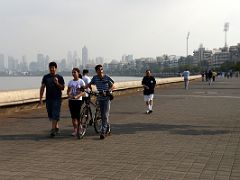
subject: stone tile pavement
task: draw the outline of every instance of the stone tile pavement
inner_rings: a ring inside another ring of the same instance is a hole
[[[100,180],[110,179],[137,180],[183,180],[240,180],[240,147],[239,142],[240,138],[240,79],[218,79],[210,87],[206,82],[196,81],[190,83],[190,89],[187,91],[183,89],[183,84],[176,84],[161,86],[156,89],[154,103],[154,112],[149,115],[145,114],[145,108],[141,92],[116,97],[112,103],[110,116],[113,134],[104,140],[100,140],[91,126],[88,130],[87,135],[83,140],[78,140],[70,136],[72,130],[70,117],[66,101],[62,106],[61,135],[53,139],[48,137],[50,127],[45,108],[15,113],[0,117],[0,179],[67,179]]]

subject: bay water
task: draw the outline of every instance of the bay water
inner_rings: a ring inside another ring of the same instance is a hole
[[[42,78],[41,76],[23,76],[19,77],[15,76],[8,76],[6,77],[0,77],[0,91],[18,90],[29,89],[35,89],[40,88],[41,84]],[[142,77],[138,77],[122,76],[111,76],[111,77],[115,82],[119,82],[136,81],[141,81],[142,79]],[[71,76],[64,76],[65,84],[67,84],[73,77]]]

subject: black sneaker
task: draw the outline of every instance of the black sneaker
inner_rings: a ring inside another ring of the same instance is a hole
[[[51,129],[50,133],[50,137],[55,137],[56,134],[55,129]]]
[[[104,139],[105,138],[105,134],[101,134],[100,137],[100,139]]]
[[[55,128],[55,132],[57,136],[58,135],[60,134],[60,129],[59,128]]]
[[[151,110],[150,109],[148,114],[152,113],[154,111]]]

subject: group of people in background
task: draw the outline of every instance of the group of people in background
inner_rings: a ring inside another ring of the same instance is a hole
[[[100,92],[109,92],[113,91],[114,87],[114,82],[109,76],[104,73],[102,65],[97,65],[95,68],[96,74],[91,80],[88,76],[88,69],[83,70],[83,74],[82,76],[79,68],[73,68],[72,73],[73,79],[68,82],[67,95],[69,100],[68,104],[71,116],[73,128],[72,136],[76,136],[82,133],[81,131],[80,114],[82,104],[84,99],[89,98],[89,94],[92,88],[91,85],[96,85],[97,91],[100,93],[96,100],[99,102],[102,120],[102,126],[100,135],[100,139],[104,139],[109,132],[106,130],[110,131],[109,113],[110,109],[110,97],[105,94]],[[50,135],[51,137],[55,137],[59,132],[59,128],[60,114],[62,99],[62,92],[65,87],[65,83],[64,79],[61,75],[57,74],[57,64],[54,62],[49,62],[49,74],[44,75],[42,79],[40,90],[40,104],[44,103],[43,102],[43,95],[46,88],[46,106],[48,117],[52,124]]]
[[[211,70],[210,68],[208,71],[202,72],[201,76],[202,74],[202,81],[204,81],[208,82],[209,86],[213,84],[211,83],[214,82],[217,75],[217,73],[216,72]]]

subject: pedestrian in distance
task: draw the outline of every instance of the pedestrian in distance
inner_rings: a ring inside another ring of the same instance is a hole
[[[212,84],[213,78],[213,74],[212,70],[209,70],[208,73],[208,80],[209,78],[208,83],[210,87]]]
[[[82,129],[82,125],[80,123],[80,112],[82,104],[83,104],[82,97],[85,93],[84,92],[85,83],[84,82],[80,77],[81,76],[79,68],[74,68],[73,67],[72,72],[73,79],[69,81],[68,85],[67,94],[69,99],[68,103],[71,116],[72,120],[73,130],[72,136],[76,136],[79,138],[83,135],[81,129]]]
[[[187,69],[185,69],[185,70],[182,74],[184,78],[184,86],[187,91],[189,88],[189,81],[190,71]]]
[[[94,76],[93,77],[91,81],[86,87],[92,89],[91,85],[96,85],[96,87],[99,93],[99,95],[97,98],[97,100],[99,104],[101,113],[102,123],[101,128],[100,139],[105,139],[105,137],[111,133],[110,126],[109,114],[110,110],[111,98],[113,97],[112,94],[111,94],[115,87],[114,86],[114,81],[109,76],[105,74],[103,70],[103,66],[99,64],[95,67],[96,75]]]
[[[91,81],[91,79],[88,75],[89,72],[88,69],[83,69],[83,74],[82,79],[84,82],[86,87]],[[89,89],[91,88],[86,88],[85,91],[86,93],[84,98],[83,96],[83,100],[84,102],[90,99],[89,98],[88,92],[89,94],[91,90]]]
[[[91,81],[91,79],[88,74],[89,74],[89,70],[87,69],[83,69],[83,73],[82,80],[84,81],[85,85],[85,96],[83,98],[83,102],[85,103],[89,103],[90,101],[90,93],[91,91],[89,87],[87,89],[86,87]],[[93,122],[92,119],[90,119],[89,124],[91,126]]]
[[[142,80],[142,84],[144,88],[143,92],[144,96],[144,100],[146,103],[147,109],[146,113],[149,114],[153,112],[153,106],[154,90],[156,85],[156,81],[154,77],[151,75],[151,71],[150,70],[146,70],[145,75]]]
[[[216,71],[212,71],[213,76],[212,77],[213,82],[215,82],[217,74],[217,72]]]
[[[83,69],[83,74],[82,79],[85,83],[86,87],[91,81],[91,79],[88,74],[89,74],[89,73],[88,69]],[[87,92],[91,91],[89,90],[91,89],[87,89]]]
[[[65,83],[63,78],[61,75],[57,74],[57,64],[54,62],[50,62],[49,65],[49,74],[44,75],[42,79],[40,90],[40,104],[44,103],[43,102],[43,96],[45,88],[46,88],[46,107],[48,115],[49,120],[52,122],[52,128],[50,132],[50,136],[53,137],[57,134],[59,134],[59,125],[60,115],[62,96],[62,90],[64,90]]]
[[[204,80],[204,74],[205,76],[204,70],[201,74],[202,78],[202,83]]]

